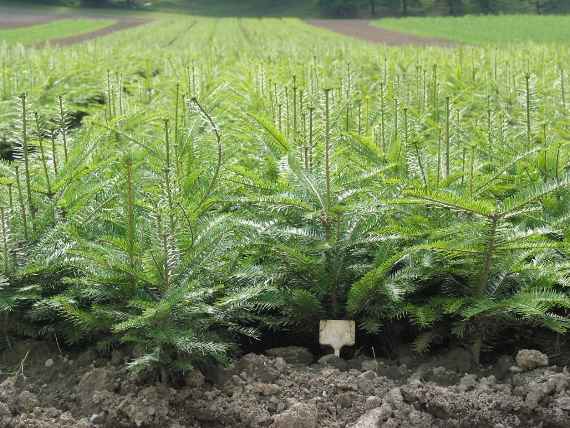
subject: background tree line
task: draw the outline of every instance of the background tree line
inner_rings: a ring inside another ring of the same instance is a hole
[[[102,7],[116,7],[120,8],[127,7],[131,8],[143,5],[148,2],[145,0],[0,0],[0,6],[27,6],[38,5],[53,6],[76,7],[78,6],[83,7],[97,8]]]
[[[570,13],[570,0],[233,0],[237,3],[242,2],[258,6],[262,15],[264,8],[264,3],[270,6],[281,5],[297,6],[301,3],[306,2],[311,3],[320,8],[322,14],[329,16],[340,17],[369,16],[416,16],[429,15],[458,16],[469,14],[529,13],[538,14]],[[28,0],[0,0],[0,3],[38,3],[50,5],[82,6],[87,7],[135,7],[149,4],[161,7],[163,2],[158,0]],[[193,6],[204,4],[216,5],[217,2],[231,7],[231,0],[187,0],[175,2],[182,8],[191,10]]]
[[[325,14],[333,16],[354,16],[359,15],[386,16],[437,15],[460,16],[467,14],[531,13],[541,14],[570,12],[570,0],[565,0],[319,0],[319,5]]]

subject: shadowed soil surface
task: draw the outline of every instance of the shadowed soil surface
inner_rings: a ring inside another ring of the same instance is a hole
[[[116,349],[106,356],[90,350],[79,353],[65,352],[52,343],[24,341],[12,345],[11,349],[0,351],[0,428],[264,428],[568,428],[570,424],[570,374],[566,368],[549,365],[548,356],[535,350],[521,350],[516,356],[504,355],[492,366],[474,368],[468,351],[461,348],[451,349],[446,353],[416,360],[405,353],[396,360],[372,359],[362,356],[344,360],[329,354],[319,359],[303,347],[270,348],[264,355],[246,354],[225,368],[212,366],[187,371],[183,376],[168,383],[159,383],[151,373],[131,374],[124,365],[137,356],[128,350]]]
[[[315,26],[323,28],[348,36],[374,43],[395,46],[407,45],[434,46],[453,47],[454,43],[444,39],[421,37],[390,30],[383,29],[373,26],[366,20],[349,19],[347,20],[326,20],[309,20],[308,23]]]

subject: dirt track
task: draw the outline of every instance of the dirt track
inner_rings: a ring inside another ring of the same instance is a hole
[[[308,23],[315,26],[323,28],[345,35],[373,43],[395,46],[407,45],[436,46],[451,47],[455,44],[447,40],[435,38],[421,37],[389,30],[379,28],[371,25],[368,21],[355,19],[345,20],[309,20]]]
[[[8,14],[8,16],[4,16],[4,11],[0,11],[3,14],[0,17],[0,29],[10,29],[30,26],[35,25],[44,24],[60,18],[53,15],[43,15],[45,16],[36,15],[20,14],[16,15]]]
[[[119,31],[145,24],[147,21],[141,19],[129,18],[124,18],[117,21],[116,23],[104,28],[92,32],[80,34],[64,38],[52,39],[47,42],[40,44],[44,46],[49,44],[51,46],[67,46],[98,38]]]
[[[87,14],[78,13],[64,14],[57,14],[47,13],[41,14],[34,11],[31,12],[23,9],[5,8],[0,8],[0,29],[8,29],[28,27],[34,25],[45,24],[56,20],[67,19],[111,19],[117,21],[109,26],[95,31],[62,38],[54,39],[36,44],[37,47],[42,47],[47,45],[54,46],[67,46],[101,37],[119,31],[145,24],[147,21],[143,19],[130,17],[104,16],[95,16]]]

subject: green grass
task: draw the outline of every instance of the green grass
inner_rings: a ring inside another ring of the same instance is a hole
[[[384,19],[373,22],[377,27],[401,31],[418,35],[438,37],[466,43],[480,44],[491,43],[533,42],[542,43],[557,43],[570,41],[570,16],[543,16],[521,15],[507,15],[503,16],[479,16],[412,18],[398,19]]]
[[[28,27],[23,27],[11,29],[0,29],[0,42],[30,44],[48,41],[54,39],[63,38],[91,32],[104,28],[113,24],[114,20],[102,19],[65,19]]]

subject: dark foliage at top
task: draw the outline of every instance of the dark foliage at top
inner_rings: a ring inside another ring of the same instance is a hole
[[[382,16],[440,15],[459,16],[466,14],[530,13],[542,14],[555,13],[565,13],[570,12],[570,4],[564,0],[319,0],[319,4],[325,13],[339,17],[348,17],[361,15]]]

